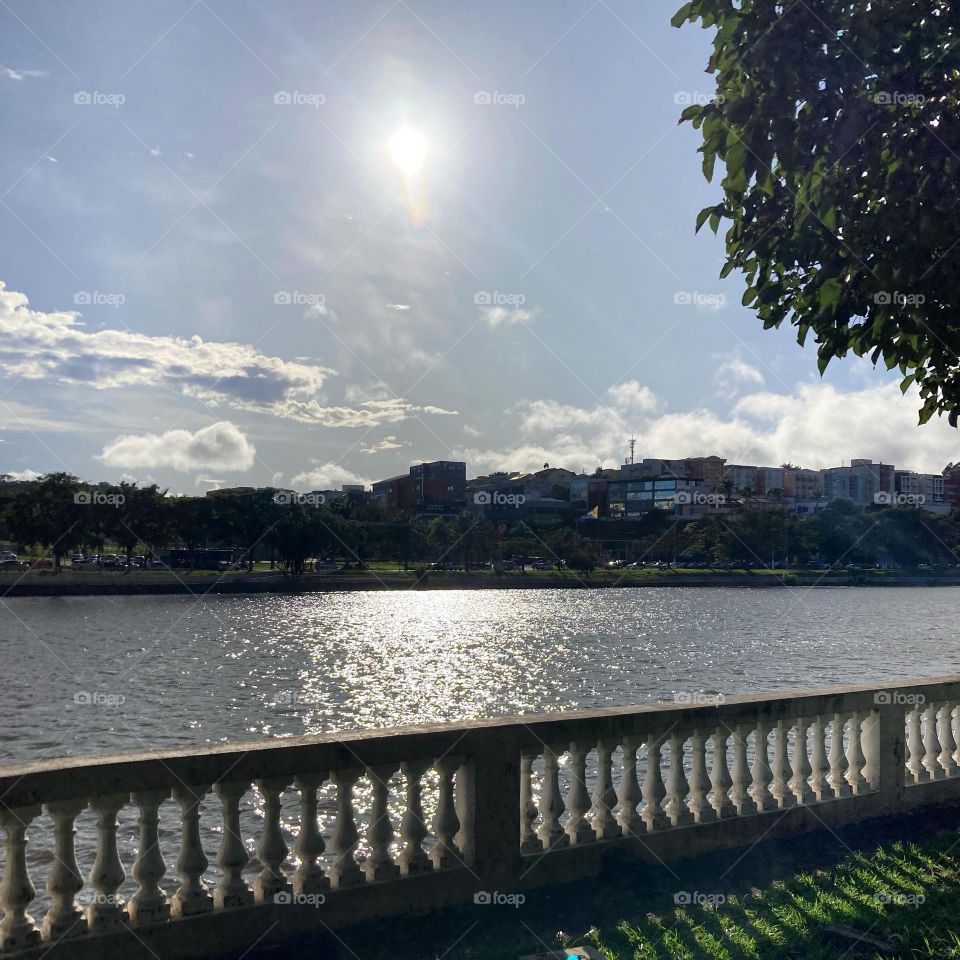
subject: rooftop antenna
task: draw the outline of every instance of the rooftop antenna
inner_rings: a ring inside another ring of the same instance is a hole
[[[636,438],[632,437],[629,441],[629,445],[630,453],[628,463],[633,465],[635,461],[635,452]]]

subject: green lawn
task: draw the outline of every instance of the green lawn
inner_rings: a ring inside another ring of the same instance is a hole
[[[715,898],[724,902],[680,906],[674,912],[627,920],[593,931],[588,938],[609,960],[774,960],[785,957],[807,960],[839,960],[843,957],[960,958],[960,836],[950,833],[920,844],[895,843],[877,849],[872,855],[854,854],[832,870],[801,874],[744,897]],[[879,941],[857,941],[849,932],[857,931]],[[828,928],[839,926],[849,928],[847,937]]]

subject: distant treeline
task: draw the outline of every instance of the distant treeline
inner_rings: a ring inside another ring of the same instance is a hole
[[[0,539],[51,556],[57,568],[72,552],[101,553],[109,542],[128,556],[138,553],[155,556],[173,547],[195,551],[216,548],[230,549],[252,567],[254,560],[273,560],[296,575],[310,558],[326,558],[354,566],[372,560],[392,560],[404,565],[445,560],[471,567],[481,561],[519,556],[561,561],[573,569],[591,569],[611,550],[630,559],[693,562],[739,561],[749,565],[828,563],[953,566],[960,563],[960,524],[955,516],[943,517],[913,508],[861,507],[839,500],[809,518],[798,518],[784,509],[745,510],[737,516],[683,521],[665,511],[652,511],[634,523],[614,525],[599,521],[570,521],[568,525],[543,527],[487,520],[470,511],[423,521],[348,497],[321,504],[304,497],[297,501],[271,488],[206,497],[171,496],[156,486],[130,483],[91,486],[68,474],[54,473],[29,482],[5,484],[0,495]]]

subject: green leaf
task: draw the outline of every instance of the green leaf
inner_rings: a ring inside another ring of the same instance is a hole
[[[674,27],[680,27],[689,19],[692,6],[693,6],[692,2],[688,2],[683,5],[671,19],[671,25]]]
[[[699,213],[696,219],[696,225],[695,232],[698,232],[711,214],[713,214],[715,207],[711,205],[702,209]]]
[[[758,291],[755,287],[748,287],[744,293],[741,301],[743,306],[748,306],[756,299]]]
[[[824,282],[820,287],[818,297],[819,306],[821,310],[828,310],[836,305],[842,292],[842,286],[839,280],[835,277],[831,277]]]
[[[916,378],[916,374],[910,374],[903,379],[900,384],[901,393],[905,394],[909,388]]]

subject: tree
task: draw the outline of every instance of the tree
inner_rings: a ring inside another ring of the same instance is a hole
[[[915,382],[921,396],[920,423],[944,411],[955,426],[960,403],[960,255],[955,226],[960,191],[960,26],[951,0],[911,3],[894,0],[854,3],[843,0],[790,4],[774,0],[690,0],[674,15],[674,26],[697,20],[717,30],[707,71],[716,75],[717,98],[687,107],[680,118],[702,131],[703,174],[711,181],[717,158],[725,163],[721,200],[699,212],[697,230],[708,220],[715,233],[726,220],[726,261],[720,276],[739,268],[748,282],[742,303],[753,308],[767,330],[789,321],[802,345],[812,332],[822,373],[830,361],[851,352],[899,369],[904,393]]]
[[[85,526],[92,521],[93,495],[83,489],[77,477],[61,472],[44,476],[14,498],[8,523],[10,531],[17,541],[25,545],[39,545],[48,549],[53,558],[55,572],[60,573],[62,558],[84,539]]]

